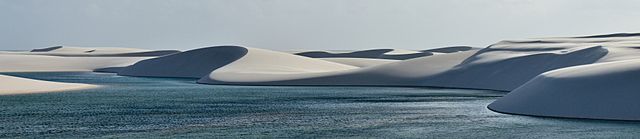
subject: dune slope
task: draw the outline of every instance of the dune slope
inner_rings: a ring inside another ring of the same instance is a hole
[[[246,47],[232,46],[218,46],[205,48],[188,51],[172,55],[141,61],[131,66],[124,68],[118,73],[119,75],[136,76],[167,77],[175,77],[200,78],[209,75],[213,70],[226,73],[225,76],[235,73],[256,73],[279,74],[285,74],[303,72],[315,72],[339,70],[343,70],[357,68],[352,66],[304,57],[286,53]],[[229,77],[241,79],[241,77]]]
[[[391,63],[401,61],[399,60],[380,59],[360,58],[317,58],[319,59],[333,62],[338,63],[354,66],[359,67],[369,67],[374,66]]]
[[[45,81],[29,79],[4,75],[0,75],[0,95],[24,94],[35,93],[41,93],[61,91],[65,91],[95,88],[99,86],[86,84],[69,83],[65,83]]]
[[[454,53],[447,53],[401,61],[386,64],[347,71],[339,71],[324,73],[303,73],[278,76],[243,72],[244,77],[249,75],[261,79],[252,80],[248,78],[241,80],[227,80],[210,76],[215,82],[211,82],[204,80],[199,81],[203,83],[245,84],[256,85],[383,85],[406,86],[429,86],[484,89],[501,90],[509,91],[523,84],[532,78],[544,72],[556,69],[578,65],[595,63],[609,52],[600,45],[573,46],[553,45],[544,47],[536,45],[532,46],[518,45],[507,43],[500,43],[481,50],[472,50]]]
[[[529,115],[580,118],[604,119],[627,120],[640,120],[640,102],[636,100],[640,97],[640,86],[637,85],[640,79],[634,77],[640,77],[640,60],[626,60],[620,61],[610,62],[579,66],[550,71],[539,76],[513,91],[504,97],[494,102],[488,106],[492,110],[500,112]]]
[[[206,75],[215,69],[228,64],[242,57],[247,53],[247,49],[241,47],[231,46],[222,46],[218,47],[210,47],[197,49],[171,55],[145,60],[138,62],[132,65],[119,70],[118,75],[133,76],[160,77],[174,77],[195,78],[199,78]]]
[[[252,85],[383,85],[388,86],[392,85],[399,86],[420,86],[419,81],[423,78],[431,76],[448,70],[454,67],[468,57],[474,54],[477,51],[459,52],[458,53],[446,54],[424,57],[401,61],[375,66],[356,69],[316,72],[302,72],[287,74],[277,74],[253,72],[239,72],[228,75],[219,71],[215,71],[207,78],[200,79],[198,83],[215,84],[229,84]],[[221,75],[225,75],[223,79]]]
[[[127,66],[139,61],[150,57],[69,57],[53,56],[35,55],[13,54],[4,54],[0,53],[0,72],[54,72],[77,71],[92,71],[96,69],[112,67],[118,67]]]

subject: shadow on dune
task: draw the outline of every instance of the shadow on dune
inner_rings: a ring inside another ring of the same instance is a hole
[[[304,56],[314,58],[365,58],[382,59],[403,60],[415,58],[420,57],[433,55],[433,53],[429,52],[416,53],[406,54],[385,54],[394,50],[392,49],[373,49],[371,50],[367,50],[359,51],[344,53],[334,53],[323,51],[315,51],[296,53],[296,55]]]
[[[216,47],[211,47],[196,49],[162,57],[144,60],[125,68],[121,69],[118,73],[118,75],[133,76],[158,77],[172,77],[195,78],[200,78],[207,75],[212,71],[239,59],[247,54],[248,50],[246,48],[235,46],[218,46]]]

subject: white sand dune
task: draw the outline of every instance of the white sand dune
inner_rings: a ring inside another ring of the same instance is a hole
[[[118,72],[119,75],[132,76],[161,77],[175,77],[198,78],[205,76],[214,70],[230,63],[246,55],[247,49],[241,47],[229,46],[222,46],[218,47],[210,47],[197,49],[175,54],[157,58],[144,60],[123,69]]]
[[[505,44],[497,44],[481,50],[450,70],[431,77],[423,79],[423,85],[430,86],[483,89],[511,91],[536,76],[547,71],[567,67],[586,64],[591,64],[606,55],[608,51],[599,46],[569,47],[571,46],[533,46],[531,47]]]
[[[141,60],[174,53],[178,51],[168,50],[156,51],[140,49],[128,48],[100,47],[92,48],[58,46],[56,47],[52,47],[40,49],[35,49],[28,52],[0,52],[0,72],[57,72],[80,71],[92,71],[98,69],[129,66]]]
[[[522,85],[537,76],[545,72],[575,66],[638,58],[638,50],[633,43],[627,42],[634,40],[629,38],[624,39],[605,43],[584,42],[578,38],[562,38],[567,39],[569,43],[556,42],[550,43],[540,40],[522,42],[504,41],[480,50],[472,50],[455,53],[435,55],[356,69],[344,71],[286,74],[266,74],[255,72],[238,70],[236,74],[228,75],[215,71],[207,78],[200,79],[199,83],[216,84],[268,85],[376,85],[399,86],[428,86],[462,88],[486,89],[510,91]],[[559,38],[548,38],[552,40],[559,40]]]
[[[492,110],[500,112],[529,115],[580,118],[604,119],[627,120],[640,120],[640,102],[638,102],[640,86],[636,85],[640,80],[635,77],[640,77],[640,59],[617,61],[565,68],[544,73],[503,97],[488,106]]]
[[[253,72],[247,72],[239,69],[231,74],[228,72],[213,71],[208,77],[201,78],[198,82],[208,84],[229,84],[252,85],[365,85],[406,86],[420,86],[420,79],[431,76],[451,69],[468,57],[474,54],[476,51],[468,51],[466,52],[455,53],[449,54],[437,55],[395,62],[371,67],[347,70],[343,70],[319,72],[307,73],[303,72],[292,74],[277,74]]]
[[[85,89],[95,88],[100,86],[86,84],[70,83],[65,83],[45,81],[29,79],[10,76],[0,75],[0,95],[26,94],[35,93],[43,93],[50,92],[65,91]]]
[[[625,120],[640,120],[640,111],[636,111],[640,107],[640,103],[635,100],[640,97],[637,92],[640,88],[636,84],[636,77],[640,75],[640,50],[639,35],[618,34],[599,35],[584,37],[573,37],[542,39],[531,41],[507,42],[517,45],[535,46],[544,44],[549,45],[560,45],[577,47],[594,46],[607,50],[607,54],[589,64],[556,69],[539,75],[488,106],[492,110],[505,113],[541,116],[600,119]],[[556,61],[548,61],[548,63],[559,63]]]
[[[184,52],[159,58],[144,60],[124,69],[118,73],[119,75],[138,76],[163,77],[176,77],[199,78],[209,75],[213,71],[227,73],[224,75],[230,75],[236,73],[252,73],[275,74],[289,74],[315,72],[321,72],[354,69],[357,67],[311,58],[286,53],[254,48],[234,46],[219,46],[217,47],[208,47]]]
[[[12,54],[0,54],[0,72],[56,72],[79,71],[92,71],[96,69],[112,67],[116,67],[127,66],[150,57],[68,57],[54,56],[34,55]]]
[[[508,44],[497,44],[481,50],[473,50],[455,53],[443,54],[406,60],[382,65],[347,71],[340,71],[321,73],[303,73],[281,77],[277,75],[245,72],[241,75],[236,74],[234,80],[217,78],[219,76],[212,76],[208,79],[201,79],[199,83],[222,84],[267,85],[383,85],[406,86],[429,86],[504,90],[509,91],[523,84],[532,78],[546,71],[572,66],[592,63],[606,55],[607,50],[597,46],[578,47],[560,46],[549,46],[545,47],[537,46],[515,46]],[[256,77],[261,79],[241,78],[239,77]]]
[[[368,50],[357,51],[343,52],[319,51],[313,51],[294,53],[298,55],[314,58],[359,58],[380,59],[403,60],[433,55],[431,52],[424,52],[407,50],[397,49],[372,49]]]
[[[63,47],[54,47],[52,48],[32,50],[35,52],[0,52],[0,72],[59,72],[82,71],[92,71],[96,69],[127,66],[144,59],[152,58],[140,55],[135,57],[127,57],[119,55],[127,53],[150,52],[146,50],[113,48],[101,48],[97,50],[93,48],[79,48],[73,47],[69,48]],[[0,75],[0,95],[13,94],[41,93],[63,91],[75,90],[93,88],[97,87],[96,85],[69,83],[62,83],[29,79]],[[113,57],[101,56],[97,56],[104,54],[114,55]],[[98,51],[100,52],[84,52],[89,49]],[[68,56],[53,56],[54,54],[59,55],[70,55]],[[79,54],[84,56],[77,57]]]
[[[374,66],[391,63],[401,61],[399,60],[381,59],[361,58],[317,58],[319,59],[333,62],[338,63],[354,66],[359,67],[369,67]]]

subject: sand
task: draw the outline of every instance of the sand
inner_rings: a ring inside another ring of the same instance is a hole
[[[59,47],[54,47],[39,49],[35,49],[30,52],[0,52],[0,72],[60,72],[83,71],[92,71],[98,69],[116,67],[122,67],[131,65],[141,60],[147,59],[174,53],[173,51],[158,51],[128,48],[113,48],[109,47],[89,48],[58,46]]]
[[[382,59],[362,58],[317,58],[319,59],[337,63],[354,66],[357,67],[368,67],[386,64],[400,61],[402,60],[396,60]]]
[[[222,72],[214,71],[207,77],[201,79],[197,82],[208,84],[229,84],[252,85],[369,85],[374,86],[379,85],[392,86],[390,85],[401,86],[419,86],[419,79],[443,72],[452,68],[461,62],[466,58],[474,54],[476,51],[468,51],[464,52],[431,56],[395,62],[371,67],[343,70],[307,73],[303,72],[299,72],[294,74],[276,74],[256,72],[247,72],[240,69],[232,74],[227,74],[230,72]]]
[[[38,80],[9,76],[4,75],[0,75],[0,95],[10,95],[21,94],[42,93],[77,90],[86,89],[96,88],[100,86],[94,85],[73,83],[66,83],[54,82]]]
[[[247,47],[233,46],[219,46],[215,47],[210,47],[192,50],[168,56],[145,60],[123,69],[117,74],[121,75],[134,76],[159,77],[174,77],[201,78],[209,75],[214,71],[223,72],[225,76],[237,73],[283,74],[290,74],[316,72],[322,72],[353,69],[358,68],[353,66],[305,57],[282,52]]]
[[[599,35],[583,37],[576,37],[554,38],[531,41],[509,42],[514,43],[532,45],[552,44],[556,45],[561,44],[569,46],[595,46],[608,51],[605,55],[588,64],[557,69],[542,73],[514,90],[504,97],[499,99],[488,106],[492,110],[505,113],[529,115],[574,118],[604,119],[619,120],[640,120],[640,104],[637,100],[640,96],[637,92],[640,88],[636,84],[636,77],[640,76],[640,60],[638,46],[640,38],[636,35],[620,34],[612,34],[610,35]],[[554,60],[548,63],[556,63]]]
[[[60,46],[58,47],[53,47],[21,52],[0,52],[0,73],[3,72],[84,72],[99,69],[128,66],[142,60],[168,54],[172,51],[156,51],[128,48],[115,48],[105,47],[95,48],[65,47]],[[95,88],[96,85],[70,83],[63,83],[30,79],[8,76],[4,75],[0,75],[0,94],[20,94],[37,93],[54,92]]]

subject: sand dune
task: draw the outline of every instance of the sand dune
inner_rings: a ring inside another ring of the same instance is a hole
[[[175,54],[157,58],[144,60],[123,69],[118,72],[119,75],[132,76],[163,77],[175,77],[198,78],[205,76],[214,70],[230,63],[246,55],[248,50],[244,48],[232,46],[222,46],[218,47],[210,47],[197,49]]]
[[[234,46],[220,46],[216,47],[210,47],[193,50],[154,59],[144,60],[124,69],[118,73],[119,75],[138,76],[165,77],[176,77],[199,78],[209,75],[213,71],[223,72],[228,74],[249,72],[250,73],[287,74],[303,72],[319,72],[341,70],[352,69],[357,68],[352,66],[299,56],[287,53],[273,51],[254,48]]]
[[[40,93],[61,91],[65,91],[95,88],[100,86],[85,84],[69,83],[65,83],[45,81],[29,79],[22,78],[3,75],[0,75],[0,95],[24,94],[35,93]]]
[[[253,85],[359,85],[412,86],[420,86],[420,79],[440,73],[448,70],[460,63],[465,59],[475,53],[475,51],[468,51],[466,52],[455,53],[449,54],[437,55],[395,62],[371,67],[348,70],[342,70],[322,72],[287,74],[268,74],[252,72],[244,72],[232,74],[233,76],[228,75],[215,71],[207,78],[202,78],[197,82],[208,84],[230,84]],[[222,74],[226,78],[220,78]]]
[[[67,57],[53,56],[33,55],[11,54],[0,54],[0,72],[53,72],[76,71],[92,71],[99,68],[116,67],[127,66],[150,57],[80,57]]]
[[[509,91],[523,84],[532,78],[546,71],[572,66],[593,63],[607,54],[607,50],[597,46],[586,47],[552,46],[543,47],[539,46],[532,47],[520,46],[515,46],[508,44],[497,44],[481,50],[473,50],[455,53],[443,54],[406,60],[382,65],[347,71],[341,71],[321,73],[303,73],[281,77],[274,75],[255,73],[245,73],[236,76],[261,78],[254,80],[247,78],[240,80],[229,80],[217,78],[213,75],[207,80],[200,79],[200,83],[221,84],[271,85],[383,85],[406,86],[429,86],[504,90]]]
[[[607,119],[620,120],[640,120],[640,114],[637,110],[640,106],[634,99],[640,97],[637,92],[638,88],[635,84],[635,77],[640,75],[640,53],[638,41],[640,37],[634,34],[612,34],[610,35],[599,35],[583,37],[553,38],[530,41],[506,42],[518,45],[537,46],[542,44],[555,46],[560,45],[578,47],[595,46],[608,51],[605,55],[588,64],[557,69],[546,72],[534,78],[488,106],[492,110],[505,113],[529,115],[575,118]],[[556,61],[546,61],[550,63],[559,63]]]
[[[626,120],[640,120],[640,104],[637,100],[640,96],[638,92],[640,88],[637,84],[640,80],[634,77],[640,76],[640,59],[636,59],[602,63],[571,67],[552,71],[542,74],[529,82],[488,106],[492,110],[501,112],[519,114],[545,116],[580,118],[607,119]]]
[[[30,50],[30,52],[0,52],[0,72],[55,72],[78,71],[92,71],[98,69],[128,66],[145,59],[171,54],[180,51],[166,50],[159,51],[139,49],[129,48],[101,47],[91,48],[75,47],[57,46],[47,48]]]
[[[497,44],[481,50],[452,69],[432,77],[423,79],[423,85],[430,86],[485,89],[511,91],[536,76],[547,71],[567,67],[593,63],[606,55],[608,51],[599,46],[571,47],[554,46],[546,47],[541,46],[529,47]]]
[[[0,52],[0,72],[59,72],[82,71],[92,71],[96,69],[127,66],[144,59],[150,58],[151,55],[157,56],[164,52],[151,51],[138,49],[114,48],[90,48],[68,47],[50,47],[52,48],[35,49],[30,52]],[[40,93],[62,91],[85,89],[98,87],[94,85],[51,82],[0,75],[0,94],[13,94]],[[132,58],[130,54],[135,54],[136,56]]]

